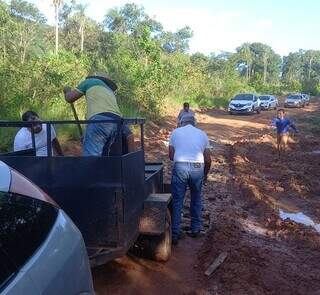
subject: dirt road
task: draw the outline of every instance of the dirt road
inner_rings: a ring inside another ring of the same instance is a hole
[[[320,294],[320,180],[320,138],[308,132],[303,119],[314,113],[320,113],[320,103],[316,100],[308,108],[289,110],[289,116],[298,121],[299,137],[291,140],[289,153],[278,162],[276,155],[273,131],[266,128],[275,114],[273,111],[251,116],[230,116],[223,111],[211,110],[198,114],[199,127],[206,131],[213,143],[213,166],[208,185],[204,188],[205,218],[210,227],[205,237],[196,240],[184,237],[179,245],[173,248],[173,257],[166,265],[129,256],[117,260],[93,271],[95,288],[99,295],[110,294],[232,294],[294,294],[313,295]],[[165,161],[167,178],[170,179],[170,164],[167,159],[167,149],[165,143],[171,130],[175,125],[174,118],[169,118],[163,127],[154,126],[148,133],[147,150],[149,159],[160,159]],[[219,269],[209,278],[204,277],[204,272],[213,260],[224,250],[229,256]],[[308,226],[285,219],[287,217],[306,223]],[[188,216],[185,211],[186,221]]]

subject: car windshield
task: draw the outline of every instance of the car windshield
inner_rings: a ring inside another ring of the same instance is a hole
[[[297,100],[301,99],[301,96],[299,95],[292,95],[288,96],[288,99],[292,99]]]
[[[252,101],[253,99],[253,95],[251,94],[240,94],[236,96],[235,96],[233,100],[248,100]]]
[[[260,96],[260,98],[259,96],[260,100],[265,100],[263,101],[269,100],[272,98],[269,96]]]

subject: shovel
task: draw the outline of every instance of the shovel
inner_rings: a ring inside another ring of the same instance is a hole
[[[83,143],[83,131],[80,123],[79,122],[79,118],[76,111],[75,107],[73,103],[70,103],[71,107],[75,120],[77,123],[77,125],[80,136],[81,143]]]

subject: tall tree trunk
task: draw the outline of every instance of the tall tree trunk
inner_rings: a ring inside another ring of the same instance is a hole
[[[266,84],[267,76],[267,68],[268,56],[266,52],[263,56],[264,71],[263,72],[263,84]]]
[[[81,52],[85,51],[84,50],[84,24],[81,24],[80,28],[81,40]]]
[[[251,65],[249,60],[247,60],[246,65],[247,65],[246,68],[246,77],[247,81],[249,81],[251,77],[250,72],[251,74]]]
[[[55,5],[55,52],[56,56],[58,54],[59,42],[59,18],[58,5]]]
[[[312,67],[313,57],[310,57],[309,64],[308,76],[308,80],[312,79],[311,78],[311,73]]]

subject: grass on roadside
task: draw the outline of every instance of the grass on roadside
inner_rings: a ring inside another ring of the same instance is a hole
[[[210,108],[225,109],[229,103],[229,99],[221,97],[211,97],[199,96],[195,98],[182,97],[177,96],[175,97],[169,97],[167,101],[171,104],[181,107],[182,106],[184,102],[189,102],[191,108]]]

